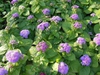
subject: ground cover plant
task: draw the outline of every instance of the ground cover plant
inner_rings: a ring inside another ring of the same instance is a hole
[[[10,11],[3,17],[6,18],[7,23],[4,29],[0,30],[0,75],[100,75],[100,1],[98,0],[13,0],[9,2],[11,6],[11,7]]]

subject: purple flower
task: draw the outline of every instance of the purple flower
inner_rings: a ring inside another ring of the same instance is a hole
[[[60,72],[62,74],[67,74],[69,69],[68,65],[66,63],[62,62],[60,62],[58,66],[58,72]]]
[[[49,23],[47,22],[44,22],[40,23],[37,27],[37,29],[39,29],[43,31],[45,29],[49,27]]]
[[[18,44],[16,40],[12,40],[11,39],[10,44],[15,45],[13,44]]]
[[[71,0],[67,0],[67,2],[71,2]]]
[[[35,17],[32,15],[30,15],[26,18],[29,20]]]
[[[86,43],[86,40],[84,38],[80,37],[78,37],[76,42],[81,45]]]
[[[61,52],[65,52],[64,51],[67,53],[69,53],[71,49],[71,47],[67,44],[69,43],[61,43],[59,46]]]
[[[8,72],[5,68],[1,67],[0,68],[0,75],[7,75],[8,73]]]
[[[13,18],[18,18],[19,16],[19,14],[17,13],[15,13],[13,14],[12,15]]]
[[[89,66],[91,62],[91,58],[87,55],[83,55],[80,59],[81,60],[81,64],[84,66]]]
[[[78,22],[75,22],[74,25],[75,28],[82,28],[82,24]]]
[[[49,15],[50,14],[50,10],[46,8],[42,10],[42,11],[44,15]]]
[[[78,20],[79,18],[80,17],[76,14],[72,14],[71,17],[73,20]]]
[[[62,22],[62,18],[58,16],[53,16],[50,20],[55,22],[56,23],[60,22],[61,20]]]
[[[92,25],[92,21],[88,21],[90,22],[87,24]]]
[[[9,62],[16,63],[23,55],[21,53],[16,50],[10,50],[9,51],[8,50],[6,54],[6,58]]]
[[[95,16],[95,13],[93,13],[91,14],[89,15],[93,17]]]
[[[18,0],[12,0],[11,3],[11,4],[15,5],[14,4],[18,2]]]
[[[93,41],[97,46],[100,46],[100,33],[97,33],[94,38]]]
[[[47,42],[41,41],[43,42],[39,42],[36,46],[36,48],[38,51],[42,51],[45,52],[48,47],[49,46],[45,43]]]
[[[75,9],[79,8],[79,6],[77,5],[73,5],[72,8]]]
[[[30,33],[30,31],[26,29],[24,31],[23,29],[20,33],[20,37],[21,36],[24,38],[28,38],[28,36]]]
[[[46,74],[42,72],[38,75],[46,75]]]

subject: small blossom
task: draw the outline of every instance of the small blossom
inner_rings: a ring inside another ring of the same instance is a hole
[[[81,60],[81,64],[84,66],[89,66],[91,62],[91,58],[87,55],[83,55],[80,59]]]
[[[81,45],[86,43],[86,40],[84,38],[80,37],[78,37],[76,42]]]
[[[72,1],[70,0],[65,0],[70,3]]]
[[[46,75],[46,74],[42,72],[38,75]]]
[[[22,5],[20,5],[19,8],[20,10],[24,10],[22,9],[26,8]]]
[[[100,33],[97,33],[94,38],[93,41],[97,46],[100,46]]]
[[[29,20],[35,17],[32,15],[30,15],[26,18]]]
[[[44,15],[49,15],[50,14],[50,10],[46,8],[47,9],[43,9],[42,11]]]
[[[42,51],[45,52],[48,47],[49,46],[45,43],[47,42],[41,41],[43,42],[39,42],[36,46],[36,48],[38,51]]]
[[[19,60],[23,55],[19,52],[16,50],[11,50],[7,51],[6,55],[6,59],[10,62],[15,63],[18,61],[19,61]]]
[[[12,0],[11,3],[13,5],[19,1],[17,0]]]
[[[94,36],[99,37],[100,37],[100,33],[98,33]]]
[[[64,52],[69,53],[71,49],[71,47],[67,44],[69,43],[61,43],[59,46],[61,52],[66,51]]]
[[[44,22],[40,23],[37,27],[37,29],[39,29],[43,31],[43,30],[48,28],[49,27],[49,23],[47,22]]]
[[[15,13],[13,14],[12,15],[13,18],[18,18],[19,16],[19,14],[17,13]]]
[[[62,62],[60,62],[58,66],[58,72],[60,72],[62,74],[67,74],[69,69],[68,65],[66,63]]]
[[[89,15],[93,17],[95,16],[95,13],[93,13],[91,14]]]
[[[82,24],[78,22],[75,22],[74,25],[75,28],[82,28]]]
[[[73,5],[72,8],[75,9],[79,8],[79,6],[77,5]]]
[[[73,20],[78,20],[79,18],[80,17],[76,14],[72,14],[71,17]]]
[[[89,32],[89,35],[93,35],[93,33],[91,32]]]
[[[90,22],[87,24],[92,25],[92,21],[88,21]]]
[[[1,67],[0,68],[0,75],[7,75],[8,73],[8,72],[5,68]]]
[[[16,40],[12,40],[11,39],[10,44],[15,45],[13,44],[18,44]]]
[[[20,36],[22,36],[24,38],[28,38],[28,36],[30,33],[30,31],[26,29],[25,29],[20,32]]]
[[[53,16],[50,20],[55,22],[56,23],[60,22],[61,20],[62,22],[62,18],[58,16]]]
[[[43,21],[40,19],[38,19],[37,22],[40,23]]]

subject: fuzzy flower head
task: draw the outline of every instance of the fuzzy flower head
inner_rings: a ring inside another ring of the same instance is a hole
[[[64,51],[67,53],[69,53],[71,49],[71,47],[67,44],[69,43],[61,43],[59,46],[61,52],[65,52]]]
[[[46,8],[42,10],[42,11],[44,15],[49,15],[50,14],[50,10]]]
[[[26,18],[29,20],[35,17],[32,15],[30,15]]]
[[[46,75],[46,74],[42,72],[38,75]]]
[[[62,22],[62,18],[58,16],[53,16],[50,20],[55,22],[56,23],[60,22],[61,20]]]
[[[82,24],[78,22],[75,22],[74,25],[74,27],[78,29],[78,28],[82,28]]]
[[[17,0],[12,0],[11,3],[13,5],[19,1]]]
[[[48,28],[50,24],[47,22],[44,22],[40,23],[37,27],[37,29],[42,30],[42,31]]]
[[[95,13],[91,13],[90,16],[94,17],[95,15]]]
[[[24,38],[28,38],[28,37],[30,33],[30,31],[26,29],[24,31],[23,29],[20,33],[20,36]]]
[[[7,50],[6,56],[6,60],[7,58],[8,62],[17,63],[15,62],[19,61],[20,58],[24,56],[18,51],[16,50],[9,50],[8,52]]]
[[[62,74],[67,74],[69,69],[68,65],[66,63],[62,62],[60,62],[58,66],[58,72],[60,72]]]
[[[83,55],[80,59],[81,60],[81,64],[84,66],[89,66],[91,62],[91,58],[87,55]]]
[[[8,73],[8,72],[5,68],[1,67],[0,68],[0,75],[7,75]]]
[[[79,8],[79,6],[77,5],[73,5],[72,8],[75,9]]]
[[[72,14],[70,17],[74,20],[78,20],[79,18],[78,14]]]
[[[36,49],[39,51],[45,52],[48,47],[49,46],[45,43],[47,42],[41,41],[43,42],[39,42],[36,46]]]
[[[80,37],[78,37],[76,42],[81,45],[86,43],[86,40],[84,38]]]
[[[100,33],[97,33],[94,38],[93,41],[97,46],[100,46]]]
[[[15,13],[13,14],[12,15],[13,18],[18,18],[19,16],[19,14],[17,13]]]

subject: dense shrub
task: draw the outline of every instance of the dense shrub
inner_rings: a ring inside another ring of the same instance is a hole
[[[98,0],[12,0],[11,3],[11,10],[5,17],[7,21],[7,25],[6,25],[5,29],[0,30],[0,46],[1,44],[0,51],[0,65],[3,69],[4,70],[0,69],[0,73],[4,74],[8,73],[8,75],[100,75],[100,47],[100,22],[99,24],[100,18],[100,1]]]

